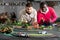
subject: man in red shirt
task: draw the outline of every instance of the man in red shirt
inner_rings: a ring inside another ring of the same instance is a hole
[[[42,25],[46,25],[44,26],[49,25],[51,24],[49,23],[54,23],[56,21],[57,17],[57,16],[53,8],[52,7],[48,7],[46,3],[45,2],[41,2],[40,4],[40,8],[37,12],[37,20],[38,24]]]

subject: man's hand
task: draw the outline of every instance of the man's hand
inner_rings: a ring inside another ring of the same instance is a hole
[[[39,28],[39,24],[37,22],[33,22],[32,24],[34,28]]]

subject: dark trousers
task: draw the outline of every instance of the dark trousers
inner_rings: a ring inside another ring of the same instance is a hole
[[[49,26],[53,24],[49,22],[48,22],[44,22],[41,24],[39,25]]]

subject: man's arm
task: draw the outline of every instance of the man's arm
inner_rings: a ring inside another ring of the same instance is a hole
[[[35,11],[35,15],[34,20],[32,26],[33,24],[34,28],[39,28],[39,25],[37,21],[37,11]]]
[[[35,20],[33,21],[37,22],[37,11],[35,11]]]
[[[32,21],[32,24],[37,23],[37,11],[36,10],[34,11],[32,17],[34,14],[34,18],[33,16],[31,23]]]

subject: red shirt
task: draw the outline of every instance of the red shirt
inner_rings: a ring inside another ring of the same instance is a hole
[[[42,23],[41,21],[42,17],[44,21],[47,22],[52,22],[52,23],[56,21],[57,17],[57,16],[53,8],[49,7],[48,8],[49,11],[47,13],[43,14],[40,9],[37,11],[37,21],[40,25]]]

